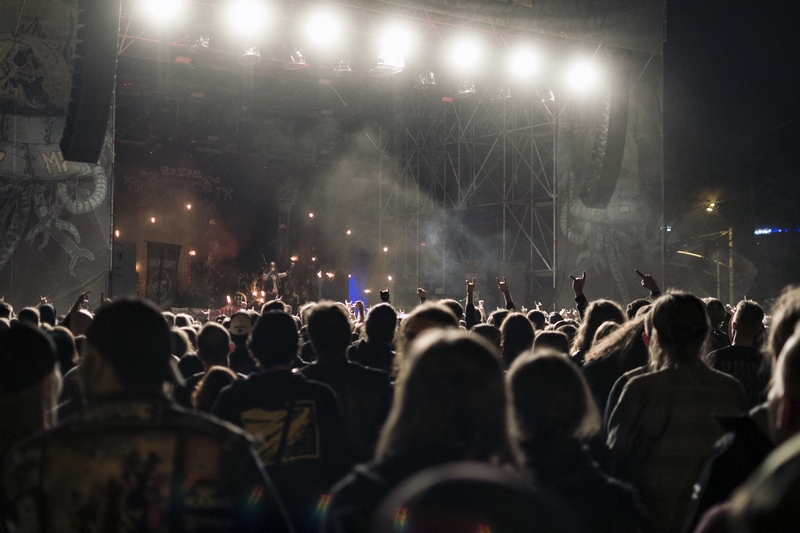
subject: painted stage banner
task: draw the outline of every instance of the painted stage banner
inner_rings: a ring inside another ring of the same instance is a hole
[[[177,295],[178,281],[178,269],[181,245],[147,241],[147,297],[163,309],[169,309],[175,301]]]
[[[97,165],[65,161],[59,146],[63,133],[71,91],[77,27],[77,0],[4,0],[0,5],[0,294],[17,309],[38,304],[41,296],[49,296],[59,313],[66,312],[79,293],[92,290],[91,301],[98,299],[108,280],[110,223],[111,142],[108,138]]]

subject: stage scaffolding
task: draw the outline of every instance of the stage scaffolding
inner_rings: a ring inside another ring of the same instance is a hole
[[[467,98],[444,98],[432,91],[418,90],[396,97],[394,104],[396,120],[392,127],[381,129],[376,145],[381,154],[378,237],[379,246],[388,248],[387,271],[408,272],[406,282],[448,296],[462,293],[464,277],[482,269],[503,276],[509,264],[515,265],[514,270],[525,276],[525,288],[513,287],[518,295],[541,300],[550,299],[556,284],[557,193],[555,155],[558,118],[557,103],[552,93],[532,90],[512,92],[512,97],[500,100],[494,99],[499,87],[491,85]],[[401,179],[384,180],[384,159],[388,154],[400,168]]]

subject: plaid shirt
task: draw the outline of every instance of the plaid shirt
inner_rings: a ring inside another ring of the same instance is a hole
[[[611,414],[608,429],[608,444],[617,466],[617,474],[637,486],[650,513],[651,521],[650,532],[676,532],[682,524],[693,487],[714,444],[724,433],[723,427],[712,418],[716,414],[736,414],[746,409],[746,397],[741,384],[731,377],[711,369],[699,360],[697,365],[665,368],[633,378],[625,387],[618,403]]]

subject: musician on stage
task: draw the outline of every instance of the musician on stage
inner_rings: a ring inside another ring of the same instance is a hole
[[[290,266],[288,270],[284,272],[278,272],[274,261],[269,263],[269,270],[262,275],[263,290],[266,291],[268,299],[277,299],[280,295],[281,279],[285,278],[290,274],[295,264],[294,262],[290,263]]]

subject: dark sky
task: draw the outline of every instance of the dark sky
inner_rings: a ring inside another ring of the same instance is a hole
[[[668,28],[664,59],[664,133],[666,196],[665,216],[668,224],[687,226],[690,220],[695,230],[711,231],[733,226],[736,250],[752,261],[761,273],[799,282],[796,266],[789,267],[790,256],[775,256],[764,249],[775,244],[781,236],[759,240],[752,234],[755,227],[800,227],[798,203],[800,185],[800,3],[792,1],[698,1],[676,0],[667,4]],[[720,202],[718,211],[706,217],[701,216],[708,200]],[[800,233],[795,232],[794,243],[800,240]]]

